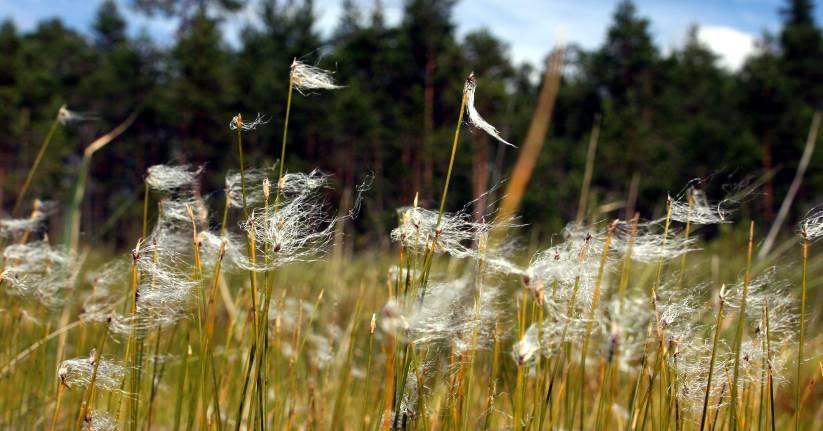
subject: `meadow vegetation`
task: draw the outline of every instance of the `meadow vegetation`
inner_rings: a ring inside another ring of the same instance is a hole
[[[815,428],[823,414],[817,382],[823,372],[819,323],[811,315],[819,309],[823,259],[814,242],[823,236],[823,211],[812,211],[764,257],[756,258],[763,229],[738,214],[758,184],[739,184],[725,196],[709,196],[697,181],[676,196],[661,196],[667,211],[660,217],[571,222],[547,243],[525,244],[525,227],[510,209],[517,208],[523,192],[511,188],[477,220],[470,201],[454,212],[446,203],[462,129],[468,128],[507,143],[473,106],[481,78],[471,74],[465,80],[448,164],[437,208],[424,208],[416,198],[398,210],[391,248],[366,250],[354,258],[335,252],[345,225],[360,216],[362,196],[369,193],[369,180],[359,186],[347,205],[332,205],[327,198],[330,176],[319,171],[290,172],[282,166],[250,166],[244,155],[244,137],[270,125],[264,116],[248,122],[239,113],[229,121],[237,167],[225,174],[223,202],[212,200],[202,190],[203,165],[155,165],[146,170],[141,232],[130,252],[109,260],[69,238],[61,245],[44,234],[49,214],[62,209],[27,197],[27,187],[41,175],[38,156],[19,192],[11,217],[0,220],[3,248],[0,353],[0,423],[6,429],[425,429],[688,429],[711,430]],[[280,161],[288,157],[288,129],[292,98],[310,91],[341,90],[329,72],[294,60],[290,68]],[[63,106],[55,117],[54,128],[82,119]],[[701,237],[702,229],[715,229],[717,238],[708,244]]]
[[[180,32],[168,50],[130,35],[114,1],[103,2],[90,41],[52,21],[22,35],[8,22],[0,26],[0,312],[0,428],[50,430],[662,430],[812,430],[823,425],[823,333],[819,313],[823,304],[823,178],[819,140],[823,41],[810,0],[787,0],[779,40],[769,36],[738,71],[724,70],[693,29],[684,45],[665,55],[654,46],[648,24],[629,0],[620,2],[601,48],[557,47],[539,73],[527,65],[514,67],[503,44],[484,30],[456,40],[450,0],[408,0],[398,25],[387,25],[378,6],[367,19],[351,1],[335,34],[324,42],[314,31],[312,2],[260,1],[260,26],[246,28],[237,47],[224,47],[217,16],[240,9],[242,0],[134,1],[137,9],[180,16]],[[310,62],[305,54],[322,45],[323,63]]]

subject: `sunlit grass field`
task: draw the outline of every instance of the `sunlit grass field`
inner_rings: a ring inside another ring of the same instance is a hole
[[[347,251],[344,225],[361,216],[360,201],[369,191],[365,183],[346,208],[328,202],[328,176],[320,172],[290,172],[282,166],[255,166],[244,160],[243,135],[266,123],[264,117],[248,123],[238,114],[230,123],[236,140],[237,170],[226,173],[223,198],[206,200],[200,185],[203,167],[153,165],[146,174],[141,235],[129,252],[109,253],[82,244],[77,233],[78,201],[62,209],[25,196],[47,147],[49,134],[9,217],[0,221],[3,249],[0,336],[0,425],[5,429],[218,429],[408,429],[431,430],[553,429],[654,430],[819,429],[822,418],[820,311],[823,259],[823,213],[811,212],[797,227],[787,227],[765,256],[759,256],[767,229],[741,217],[747,187],[730,196],[710,196],[694,185],[675,197],[660,196],[665,214],[641,214],[624,221],[611,214],[591,214],[545,240],[528,241],[530,228],[516,218],[516,189],[482,219],[445,205],[462,123],[502,141],[498,131],[474,109],[475,76],[467,78],[439,208],[422,208],[416,200],[399,209],[390,247]],[[289,108],[293,89],[337,90],[327,72],[295,62],[291,69]],[[45,236],[47,219],[61,213],[68,221],[63,241]],[[61,108],[53,127],[70,120],[71,112]],[[287,159],[287,113],[280,161]],[[702,236],[706,229],[714,230],[708,243]]]

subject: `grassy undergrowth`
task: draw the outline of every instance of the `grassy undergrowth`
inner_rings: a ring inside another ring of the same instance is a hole
[[[231,120],[239,171],[226,173],[223,201],[207,200],[200,185],[201,167],[157,165],[147,170],[142,234],[129,254],[104,256],[72,239],[60,246],[42,234],[51,206],[36,202],[30,215],[2,219],[3,262],[0,340],[0,427],[7,429],[382,429],[527,429],[646,429],[659,430],[814,429],[822,418],[821,379],[820,288],[823,283],[823,254],[815,240],[823,234],[823,215],[814,212],[764,259],[754,259],[762,229],[735,216],[740,195],[711,197],[695,186],[668,200],[661,218],[572,223],[545,243],[523,246],[529,228],[491,208],[486,218],[476,218],[467,210],[448,212],[446,198],[463,120],[507,144],[474,109],[475,77],[468,76],[438,210],[412,203],[398,210],[398,225],[391,233],[393,248],[341,253],[342,226],[358,215],[360,195],[351,206],[332,210],[324,197],[329,178],[321,172],[289,173],[282,167],[247,166],[242,136],[267,123],[264,117],[246,123],[239,114]],[[338,89],[326,71],[294,62],[289,85],[288,114],[293,90]],[[717,239],[703,243],[700,229],[717,224]],[[288,113],[281,148],[281,160],[287,156]],[[510,194],[501,207],[516,208]],[[78,218],[76,204],[66,219]]]

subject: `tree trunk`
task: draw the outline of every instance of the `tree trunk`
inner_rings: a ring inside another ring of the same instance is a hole
[[[767,222],[770,223],[774,220],[774,187],[773,176],[769,174],[773,167],[770,139],[770,134],[768,130],[763,133],[761,141],[761,160],[763,173],[766,174],[766,178],[763,188],[764,191],[762,203],[763,207],[763,213]]]

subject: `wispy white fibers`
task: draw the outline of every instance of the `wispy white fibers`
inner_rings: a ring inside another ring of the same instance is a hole
[[[541,355],[548,357],[556,353],[562,342],[576,343],[585,335],[588,320],[584,313],[590,306],[605,244],[605,234],[601,227],[570,224],[562,231],[563,241],[536,254],[525,271],[524,280],[527,289],[534,290],[544,308],[545,319],[530,326],[514,346],[512,354],[515,361],[521,364],[531,363]],[[613,271],[614,256],[606,255],[604,274]],[[603,323],[602,310],[598,309],[595,321]]]
[[[16,219],[11,218],[7,219],[0,219],[0,238],[5,239],[11,239],[19,236],[27,232],[36,233],[41,231],[45,228],[46,220],[54,209],[54,205],[49,202],[43,202],[39,200],[35,200],[32,213],[29,217]]]
[[[726,194],[720,201],[711,201],[704,191],[696,186],[708,180],[699,178],[690,182],[685,191],[674,198],[670,197],[671,203],[671,220],[683,223],[689,222],[693,225],[702,225],[732,223],[730,218],[738,205],[752,195],[756,187],[744,181],[736,184],[726,185],[723,188]]]
[[[319,89],[332,90],[342,88],[341,86],[335,84],[332,77],[332,72],[300,62],[296,58],[291,65],[291,78],[294,88],[302,94],[307,90]]]
[[[656,300],[660,326],[668,353],[665,359],[676,374],[676,394],[681,401],[683,408],[694,411],[701,408],[707,380],[712,346],[710,339],[700,335],[712,332],[702,327],[703,307],[705,286],[697,286],[690,289],[678,289],[663,285],[660,289]],[[727,381],[722,374],[732,357],[719,349],[715,359],[714,374],[712,379],[715,383]],[[722,389],[720,383],[712,387],[713,393],[712,402],[718,403],[717,397]]]
[[[153,229],[149,236],[148,243],[158,244],[166,251],[173,250],[182,255],[189,255],[193,254],[192,220],[200,231],[208,228],[208,209],[204,198],[201,194],[199,180],[203,170],[202,166],[194,168],[189,165],[170,166],[166,165],[157,165],[149,168],[146,180],[147,185],[160,193],[160,199],[158,203],[158,215]]]
[[[473,73],[470,74],[465,83],[464,92],[466,92],[468,121],[471,126],[482,130],[494,138],[503,143],[510,146],[515,147],[515,146],[502,138],[496,128],[481,117],[475,107],[475,93],[477,88],[476,79]]]
[[[398,267],[397,265],[393,265],[389,267],[387,272],[388,276],[387,280],[390,282],[399,281],[404,284],[407,280],[417,279],[421,276],[421,271],[417,269],[413,268]]]
[[[225,178],[225,191],[229,200],[230,205],[234,208],[242,208],[243,204],[243,193],[242,180],[245,176],[245,184],[246,204],[250,206],[261,204],[263,201],[263,181],[276,174],[273,168],[253,168],[243,171],[243,175],[238,171],[229,171]]]
[[[88,416],[84,418],[83,427],[83,431],[117,431],[117,421],[112,415],[105,411],[101,410],[92,410]]]
[[[430,249],[432,240],[437,239],[434,249],[434,253],[445,253],[459,258],[474,257],[477,252],[472,246],[472,242],[479,238],[479,234],[491,231],[491,225],[483,223],[476,223],[472,222],[469,214],[465,212],[443,214],[439,228],[437,224],[438,212],[418,207],[403,207],[397,210],[400,221],[399,226],[391,231],[391,239],[402,244],[405,248],[425,254]]]
[[[245,269],[250,266],[250,262],[247,256],[248,251],[246,241],[240,234],[229,232],[222,233],[204,230],[198,232],[198,240],[200,256],[204,269],[211,270],[220,257],[220,252],[224,253],[221,264],[222,272],[227,273],[240,269]]]
[[[14,244],[7,247],[3,253],[5,268],[0,275],[0,279],[11,294],[33,298],[45,306],[52,307],[62,304],[64,300],[64,293],[74,288],[76,279],[82,265],[82,260],[69,250],[63,248],[50,246],[45,240],[24,244]]]
[[[340,218],[328,215],[323,191],[329,187],[329,176],[317,170],[306,173],[287,173],[277,182],[274,168],[250,169],[244,171],[245,181],[246,203],[250,213],[249,217],[241,223],[242,235],[201,233],[204,246],[204,254],[214,254],[225,244],[225,264],[247,270],[263,271],[300,261],[311,261],[323,254],[333,238],[335,225]],[[225,182],[227,196],[232,207],[242,207],[242,189],[240,172],[235,172],[228,175]],[[257,259],[253,262],[248,258],[245,242],[245,235],[254,235]],[[358,194],[354,206],[358,206],[367,183],[357,187]],[[344,218],[356,217],[356,211],[352,210]],[[275,204],[274,191],[280,196]]]
[[[604,278],[613,271],[615,258],[611,253],[603,255],[606,245],[606,234],[602,226],[585,226],[570,224],[563,231],[563,241],[535,254],[526,270],[523,279],[526,287],[537,294],[538,302],[543,304],[546,319],[531,325],[515,345],[512,354],[515,361],[521,365],[531,363],[540,355],[551,356],[558,350],[563,342],[575,343],[587,334],[590,321],[586,310],[590,310],[599,273],[602,269]],[[597,307],[592,317],[595,322],[603,322],[602,307]],[[602,287],[609,286],[606,282]]]
[[[91,383],[96,353],[93,349],[88,357],[84,357],[64,360],[60,365],[58,369],[58,376],[60,383],[70,389],[79,388],[83,388]],[[120,362],[112,358],[101,356],[99,359],[100,363],[97,367],[97,373],[95,377],[95,387],[108,391],[119,391],[127,368]]]
[[[299,195],[309,191],[313,191],[326,188],[329,188],[329,175],[318,170],[314,170],[308,173],[286,173],[275,186],[280,191],[281,195],[286,196]]]
[[[664,284],[657,289],[657,310],[661,329],[667,342],[682,342],[686,340],[691,340],[702,310],[704,286],[700,285],[685,289],[680,289]]]
[[[137,263],[141,275],[138,287],[137,314],[137,325],[152,328],[167,326],[189,316],[196,299],[196,290],[198,286],[198,282],[192,279],[184,261],[179,258],[174,250],[167,250],[158,245],[142,247]]]
[[[188,188],[195,187],[203,170],[203,166],[199,166],[195,168],[190,165],[155,165],[147,168],[147,175],[145,180],[150,188],[163,192],[172,192],[184,188]]]
[[[683,407],[692,411],[699,411],[702,407],[708,378],[709,362],[713,348],[711,338],[701,335],[715,332],[716,328],[705,324],[711,311],[705,304],[705,286],[695,286],[688,289],[669,288],[665,285],[658,290],[657,307],[659,311],[660,324],[668,351],[667,362],[676,374],[675,386]],[[762,371],[768,353],[773,381],[777,384],[784,381],[785,357],[782,353],[792,346],[796,324],[796,304],[792,296],[784,293],[789,283],[777,277],[776,268],[769,268],[751,280],[747,299],[746,320],[748,326],[741,346],[739,384],[759,385],[764,375]],[[727,344],[721,343],[717,345],[710,408],[715,409],[728,400],[719,398],[721,393],[729,391],[724,386],[728,378],[727,371],[734,362],[735,354]],[[742,282],[724,290],[724,304],[730,309],[739,308],[742,294]],[[769,326],[771,350],[765,352],[763,348],[765,333],[762,317],[763,306],[768,307],[770,318]]]
[[[482,222],[474,222],[472,216],[466,208],[454,213],[444,213],[438,226],[438,212],[418,207],[403,207],[397,210],[400,221],[399,226],[392,230],[391,235],[392,241],[398,242],[408,249],[421,254],[426,254],[434,242],[434,253],[450,255],[457,258],[483,259],[485,267],[493,271],[521,274],[522,270],[505,258],[509,245],[505,244],[501,247],[494,249],[477,246],[485,243],[485,239],[496,225],[490,223]],[[501,223],[510,225],[507,221]],[[496,226],[501,226],[499,221]]]
[[[634,292],[634,294],[623,299],[622,305],[619,298],[613,298],[606,303],[604,309],[604,319],[598,319],[599,327],[604,336],[604,340],[601,348],[603,357],[610,359],[615,355],[619,356],[619,369],[629,372],[636,372],[643,354],[645,345],[648,340],[648,330],[653,319],[651,313],[647,294],[640,292]]]
[[[94,321],[105,321],[111,319],[110,328],[113,333],[128,334],[135,329],[151,329],[168,327],[182,319],[190,317],[196,300],[196,290],[199,284],[192,277],[189,259],[185,259],[173,248],[167,248],[151,240],[150,244],[143,244],[120,263],[113,263],[107,268],[100,272],[96,279],[95,294],[84,301],[83,318]],[[137,306],[135,315],[117,313],[123,308],[117,305],[122,304],[123,296],[121,292],[128,287],[128,281],[124,280],[129,274],[129,263],[135,256],[139,278],[137,289]],[[114,272],[119,267],[121,272]],[[119,285],[120,289],[114,289]]]
[[[473,342],[478,349],[484,347],[491,339],[494,321],[499,311],[499,291],[497,287],[486,282],[479,290],[473,276],[466,276],[450,281],[430,281],[422,298],[410,298],[404,307],[392,301],[384,307],[380,324],[384,329],[411,343],[418,344],[447,346],[451,349],[461,352],[471,349]]]
[[[771,350],[772,379],[778,384],[785,381],[784,375],[786,358],[782,353],[794,347],[799,315],[799,306],[794,296],[787,293],[792,284],[780,275],[777,267],[768,267],[749,282],[746,310],[746,322],[750,329],[746,332],[747,336],[742,343],[741,364],[744,368],[741,379],[761,379],[758,368],[748,373],[746,369],[759,367],[765,353],[762,348],[762,339],[765,335],[762,314],[764,305],[769,311],[769,331]],[[726,299],[730,308],[739,308],[742,298],[742,281],[728,289]]]
[[[823,237],[823,204],[817,208],[809,212],[800,223],[800,230],[802,235],[809,241],[814,241]]]
[[[689,222],[694,225],[702,225],[730,223],[730,210],[723,207],[723,202],[717,203],[712,203],[708,202],[703,194],[695,192],[693,200],[690,205],[688,201],[678,200],[671,198],[671,220],[683,223]]]
[[[566,226],[562,234],[564,241],[538,253],[534,256],[525,272],[529,283],[541,283],[546,291],[546,296],[556,302],[570,302],[574,300],[576,307],[591,305],[591,298],[605,243],[605,233],[602,227],[594,226],[582,226],[571,224]],[[607,274],[613,270],[615,258],[610,252],[606,259],[604,273]]]
[[[392,412],[392,423],[399,423],[404,429],[406,423],[415,419],[418,413],[418,409],[420,405],[419,401],[419,397],[424,396],[421,392],[424,388],[420,388],[420,380],[424,379],[428,371],[428,367],[426,363],[420,363],[416,369],[408,370],[405,380],[405,385],[403,389],[403,393],[398,412]],[[395,417],[399,412],[400,419]]]
[[[623,222],[618,225],[618,229],[613,237],[613,248],[618,252],[627,256],[629,252],[629,243],[632,242],[631,249],[631,259],[637,262],[651,263],[670,260],[698,249],[693,247],[696,241],[694,237],[687,239],[683,236],[673,235],[670,227],[668,239],[664,235],[664,226],[661,220],[644,223],[638,223],[633,240],[631,232],[631,222]]]
[[[709,375],[709,365],[712,347],[710,338],[696,336],[691,339],[672,342],[668,345],[669,353],[667,361],[672,370],[676,372],[676,394],[683,409],[696,413],[702,411]],[[725,405],[728,401],[729,390],[727,386],[728,378],[728,371],[733,365],[734,358],[730,351],[725,349],[725,344],[718,344],[711,378],[712,384],[708,407],[710,409],[715,410]]]
[[[523,336],[513,345],[512,354],[513,358],[518,365],[533,364],[539,357],[550,357],[559,351],[562,342],[568,342],[575,343],[580,341],[585,333],[585,320],[575,313],[571,316],[567,315],[566,304],[555,304],[549,300],[545,305],[547,318],[540,322],[536,322],[529,326]]]
[[[208,210],[202,197],[194,195],[171,198],[164,198],[158,203],[159,215],[156,226],[151,237],[159,242],[176,240],[168,237],[183,233],[187,234],[176,239],[186,243],[180,246],[190,249],[192,245],[192,237],[191,233],[192,219],[200,231],[208,226]],[[165,243],[165,248],[171,248],[169,243]]]
[[[61,125],[66,125],[70,123],[81,121],[90,120],[96,120],[98,117],[88,114],[70,110],[64,105],[59,109],[57,118]]]
[[[316,171],[308,174],[286,174],[278,186],[281,191],[281,201],[276,205],[253,209],[249,218],[243,223],[242,228],[255,238],[255,244],[258,248],[256,263],[248,265],[246,269],[263,270],[281,266],[294,262],[311,260],[323,252],[333,237],[336,218],[329,216],[324,208],[324,198],[320,190],[326,186],[328,177]]]
[[[236,130],[239,129],[243,131],[250,131],[255,130],[258,126],[263,125],[268,123],[268,119],[263,114],[258,113],[256,118],[250,122],[245,122],[239,114],[233,117],[229,124],[229,128],[232,130]]]

